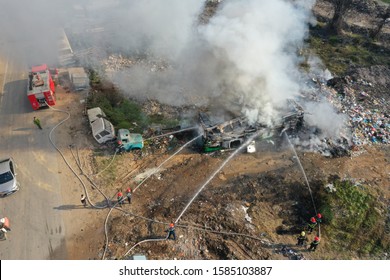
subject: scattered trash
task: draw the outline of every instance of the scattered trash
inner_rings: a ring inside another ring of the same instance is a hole
[[[334,185],[332,184],[328,184],[325,186],[325,190],[330,193],[336,192],[336,189]]]
[[[300,254],[293,250],[293,249],[286,247],[288,246],[283,246],[279,249],[275,249],[276,253],[281,254],[286,257],[290,259],[291,260],[305,260],[305,258],[303,254]]]
[[[245,220],[250,223],[252,223],[252,219],[247,212],[247,210],[250,208],[243,206],[242,207],[245,213]]]
[[[322,87],[322,90],[326,92],[328,96],[328,100],[341,112],[345,113],[349,116],[348,125],[351,129],[351,139],[353,146],[357,146],[375,144],[390,144],[390,125],[389,104],[384,98],[376,97],[372,94],[367,93],[363,88],[372,87],[372,83],[359,79],[355,82],[350,79],[343,78],[345,79],[339,79],[337,85],[333,82],[327,84],[331,87]],[[344,94],[340,93],[340,87],[342,87]]]

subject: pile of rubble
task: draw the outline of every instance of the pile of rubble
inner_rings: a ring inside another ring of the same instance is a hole
[[[329,92],[328,99],[339,111],[344,113],[349,116],[348,126],[351,128],[352,136],[351,138],[353,146],[358,146],[379,143],[386,144],[390,144],[390,126],[389,103],[385,98],[371,95],[364,90],[365,87],[373,87],[372,83],[366,81],[361,79],[354,81],[348,77],[346,77],[336,84],[333,83],[333,79],[328,81],[329,86],[327,91]]]
[[[143,135],[147,144],[146,143],[146,148],[144,152],[145,156],[147,154],[154,154],[158,153],[163,154],[168,152],[172,150],[178,146],[179,144],[183,144],[183,141],[179,141],[174,135],[170,135],[162,136],[162,132],[161,127],[152,127],[145,131],[144,131]]]
[[[151,72],[164,71],[170,67],[167,61],[160,59],[152,59],[147,56],[142,56],[126,57],[119,54],[110,54],[108,58],[104,60],[102,64],[106,72],[113,72],[120,71],[126,68],[130,68],[134,66],[141,66],[151,70]]]
[[[103,65],[105,66],[106,71],[119,71],[124,68],[128,68],[132,66],[132,65],[136,62],[130,59],[126,58],[124,58],[120,53],[119,55],[115,54],[111,54],[107,59],[103,61]]]
[[[387,89],[390,84],[390,68],[376,67],[358,69],[349,76],[328,79],[323,77],[314,77],[309,81],[306,82],[308,88],[303,93],[304,98],[303,103],[308,101],[317,103],[324,102],[324,97],[333,106],[338,113],[342,113],[347,117],[344,125],[341,129],[339,137],[333,139],[321,137],[321,130],[314,126],[310,126],[305,122],[303,127],[296,133],[288,133],[291,142],[300,149],[307,151],[314,151],[319,152],[323,155],[332,157],[351,156],[360,151],[360,147],[366,145],[390,144],[390,106]],[[337,120],[328,120],[331,122]]]

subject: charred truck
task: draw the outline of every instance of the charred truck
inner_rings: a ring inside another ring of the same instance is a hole
[[[218,123],[213,122],[207,114],[202,111],[199,115],[201,125],[203,129],[204,152],[210,152],[223,149],[233,149],[237,148],[243,144],[246,139],[251,135],[255,133],[259,128],[248,124],[248,120],[244,117],[235,118],[226,122]]]
[[[203,144],[204,152],[211,152],[224,149],[235,149],[239,147],[252,135],[256,133],[260,135],[257,137],[264,140],[271,139],[274,134],[281,135],[281,133],[285,131],[292,134],[297,132],[303,127],[304,119],[304,109],[294,100],[288,100],[288,113],[283,115],[283,117],[272,128],[258,122],[254,123],[250,123],[247,117],[239,116],[227,121],[222,121],[218,120],[214,121],[210,115],[204,112],[199,112],[199,119],[203,132]]]
[[[49,105],[52,106],[56,104],[55,93],[55,85],[51,75],[49,69],[46,64],[42,64],[44,65],[36,66],[32,67],[31,71],[28,76],[28,83],[27,96],[34,110],[40,109],[41,107],[45,107]]]

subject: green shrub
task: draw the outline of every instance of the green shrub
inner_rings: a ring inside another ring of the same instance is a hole
[[[363,66],[370,66],[378,64],[386,65],[390,64],[390,56],[389,56],[369,38],[358,34],[330,35],[327,32],[326,26],[322,25],[311,28],[311,35],[308,40],[309,46],[309,50],[319,56],[329,70],[333,73],[337,75],[343,76],[349,68],[351,63]]]
[[[338,37],[340,36],[334,35],[333,35],[329,37],[329,43],[333,45],[335,45],[341,42],[341,38]]]
[[[100,107],[104,111],[106,115],[108,120],[113,124],[116,129],[121,128],[130,128],[136,132],[141,132],[146,125],[146,118],[143,113],[141,107],[136,103],[129,100],[123,98],[119,93],[114,91],[110,92],[98,92],[91,95],[88,100],[88,108],[96,107]]]
[[[161,114],[153,114],[148,117],[148,123],[153,124],[159,124],[163,126],[165,128],[173,128],[179,126],[180,124],[179,120],[175,119],[167,119]]]
[[[90,69],[89,72],[89,79],[92,86],[95,85],[100,84],[101,82],[100,76],[99,76],[97,72],[92,69]]]
[[[318,210],[323,214],[325,227],[324,227],[327,237],[331,242],[331,247],[340,251],[347,250],[355,251],[363,257],[368,254],[376,255],[389,249],[390,238],[385,230],[385,224],[380,213],[380,205],[369,192],[369,190],[363,186],[354,184],[349,181],[335,181],[333,183],[337,191],[334,193],[321,193],[321,200],[322,204]]]
[[[131,131],[141,133],[149,124],[157,124],[161,125],[165,128],[171,128],[179,126],[180,122],[176,119],[167,119],[161,114],[154,114],[147,117],[143,112],[141,106],[137,103],[124,98],[119,92],[114,89],[107,91],[97,91],[90,95],[88,99],[88,108],[99,107],[104,111],[107,116],[107,119],[113,124],[116,129],[123,128],[131,129]]]
[[[326,203],[320,207],[319,211],[323,216],[324,217],[323,222],[325,224],[331,224],[333,220],[334,216],[332,209],[330,205]]]

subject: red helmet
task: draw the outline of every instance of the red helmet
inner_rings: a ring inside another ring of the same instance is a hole
[[[169,227],[172,228],[174,227],[174,223],[170,223]]]
[[[314,240],[317,241],[319,241],[321,239],[317,236],[315,236]]]
[[[131,192],[131,188],[127,188],[127,192]]]
[[[315,221],[317,220],[313,217],[309,220],[313,223],[317,222]]]
[[[317,216],[318,218],[322,218],[322,217],[321,213],[318,213]]]

